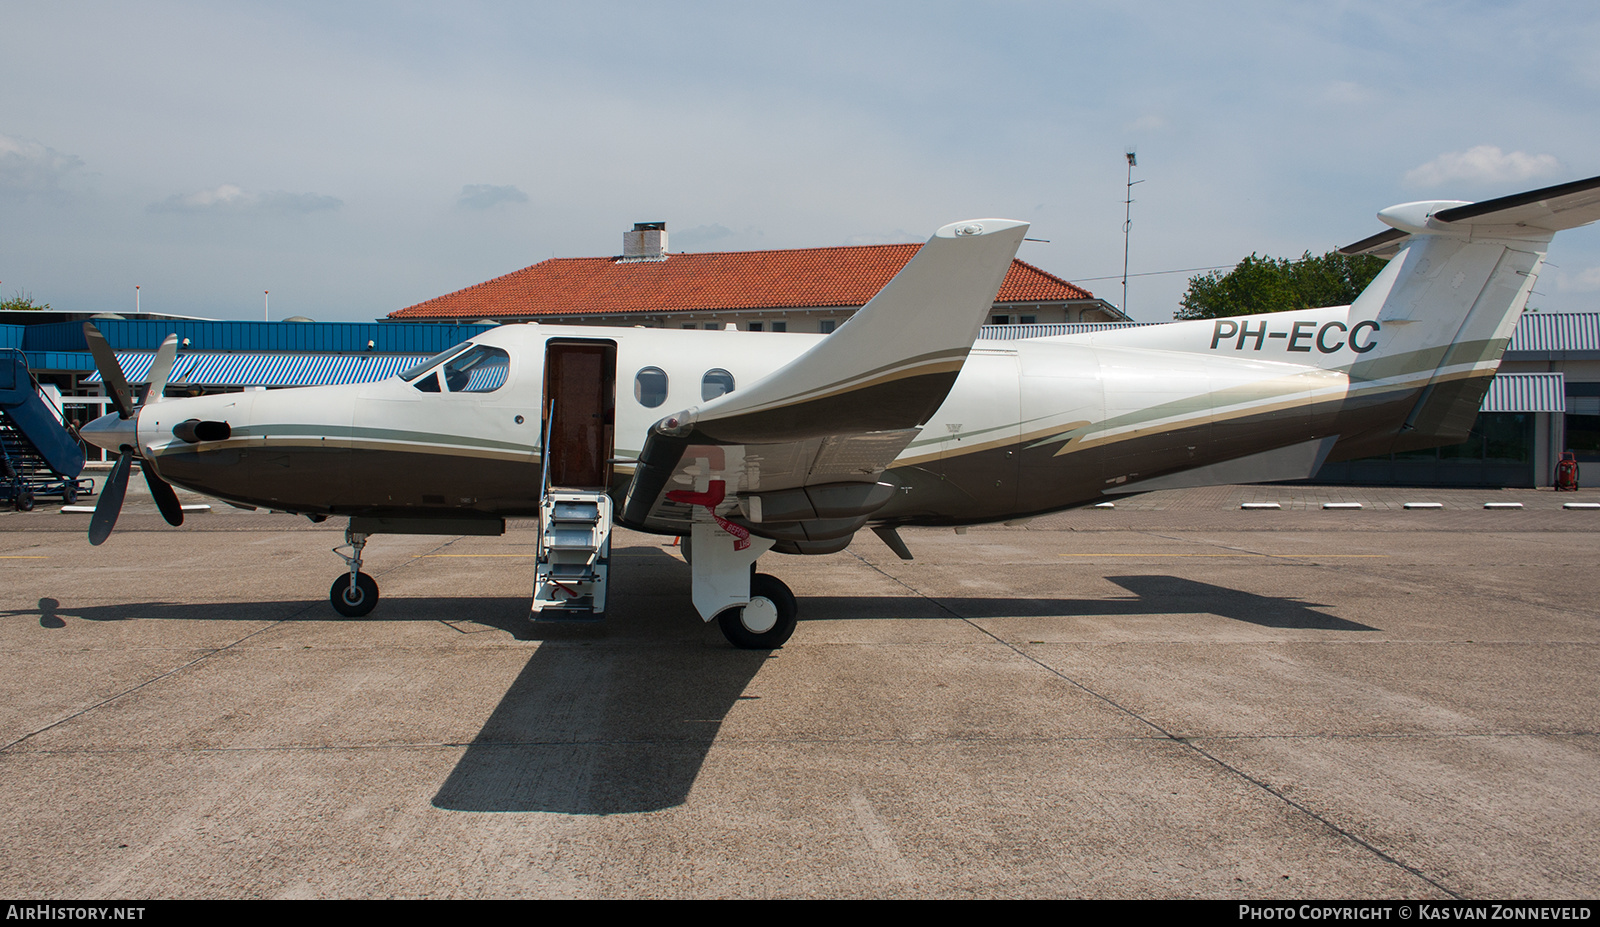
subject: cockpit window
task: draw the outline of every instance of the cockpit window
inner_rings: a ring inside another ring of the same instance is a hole
[[[484,393],[496,390],[505,384],[509,367],[509,353],[498,348],[480,345],[446,362],[441,370],[447,387],[451,393]]]
[[[716,368],[705,372],[702,381],[702,399],[708,401],[722,395],[733,391],[735,387],[734,376],[724,369]]]
[[[418,391],[437,393],[441,391],[437,374],[430,374],[425,377],[416,381],[413,385]]]
[[[470,342],[454,345],[446,350],[424,360],[398,375],[403,379],[409,381],[414,379],[440,362],[472,346]]]

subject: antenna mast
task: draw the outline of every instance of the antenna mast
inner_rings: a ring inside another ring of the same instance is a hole
[[[1125,202],[1125,212],[1124,233],[1125,237],[1124,268],[1122,279],[1122,310],[1124,314],[1128,315],[1128,308],[1127,289],[1129,246],[1131,223],[1132,186],[1142,181],[1133,181],[1131,172],[1136,165],[1136,151],[1130,148],[1126,152],[1126,157],[1128,170],[1127,191]]]

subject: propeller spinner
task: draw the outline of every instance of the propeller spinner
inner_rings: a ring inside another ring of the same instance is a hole
[[[146,461],[141,468],[152,496],[166,521],[173,526],[181,525],[183,520],[181,507],[172,486],[156,473],[152,462],[140,452],[137,431],[138,416],[144,405],[161,400],[176,357],[177,335],[169,335],[159,347],[151,365],[149,386],[142,401],[135,404],[127,380],[107,339],[92,323],[84,322],[86,341],[116,411],[84,425],[80,432],[84,439],[120,455],[107,480],[91,520],[88,535],[93,545],[104,543],[114,527],[124,500],[130,465],[135,455]]]

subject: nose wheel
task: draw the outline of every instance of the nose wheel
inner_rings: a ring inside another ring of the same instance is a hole
[[[364,617],[374,610],[379,598],[378,586],[372,577],[360,571],[362,554],[369,535],[347,530],[346,535],[346,545],[334,548],[333,552],[345,560],[348,566],[348,572],[340,575],[332,584],[329,595],[331,604],[338,613],[346,617]],[[348,547],[351,553],[344,553]]]
[[[363,572],[356,572],[353,581],[350,574],[341,574],[334,582],[330,590],[330,601],[337,612],[346,617],[362,617],[370,613],[376,605],[379,597],[378,587],[373,578]]]
[[[767,650],[781,648],[793,634],[797,623],[797,601],[791,590],[780,580],[768,574],[755,574],[751,579],[749,603],[743,607],[729,608],[718,615],[719,627],[733,646],[743,649]]]

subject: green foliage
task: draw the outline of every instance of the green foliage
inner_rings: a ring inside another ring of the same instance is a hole
[[[30,294],[19,290],[13,298],[0,301],[0,311],[45,310],[50,309],[49,303],[36,304]]]
[[[1318,257],[1306,253],[1297,261],[1252,254],[1228,272],[1215,271],[1192,278],[1175,319],[1202,319],[1255,314],[1350,304],[1381,270],[1386,262],[1370,255],[1346,256],[1334,251]]]

